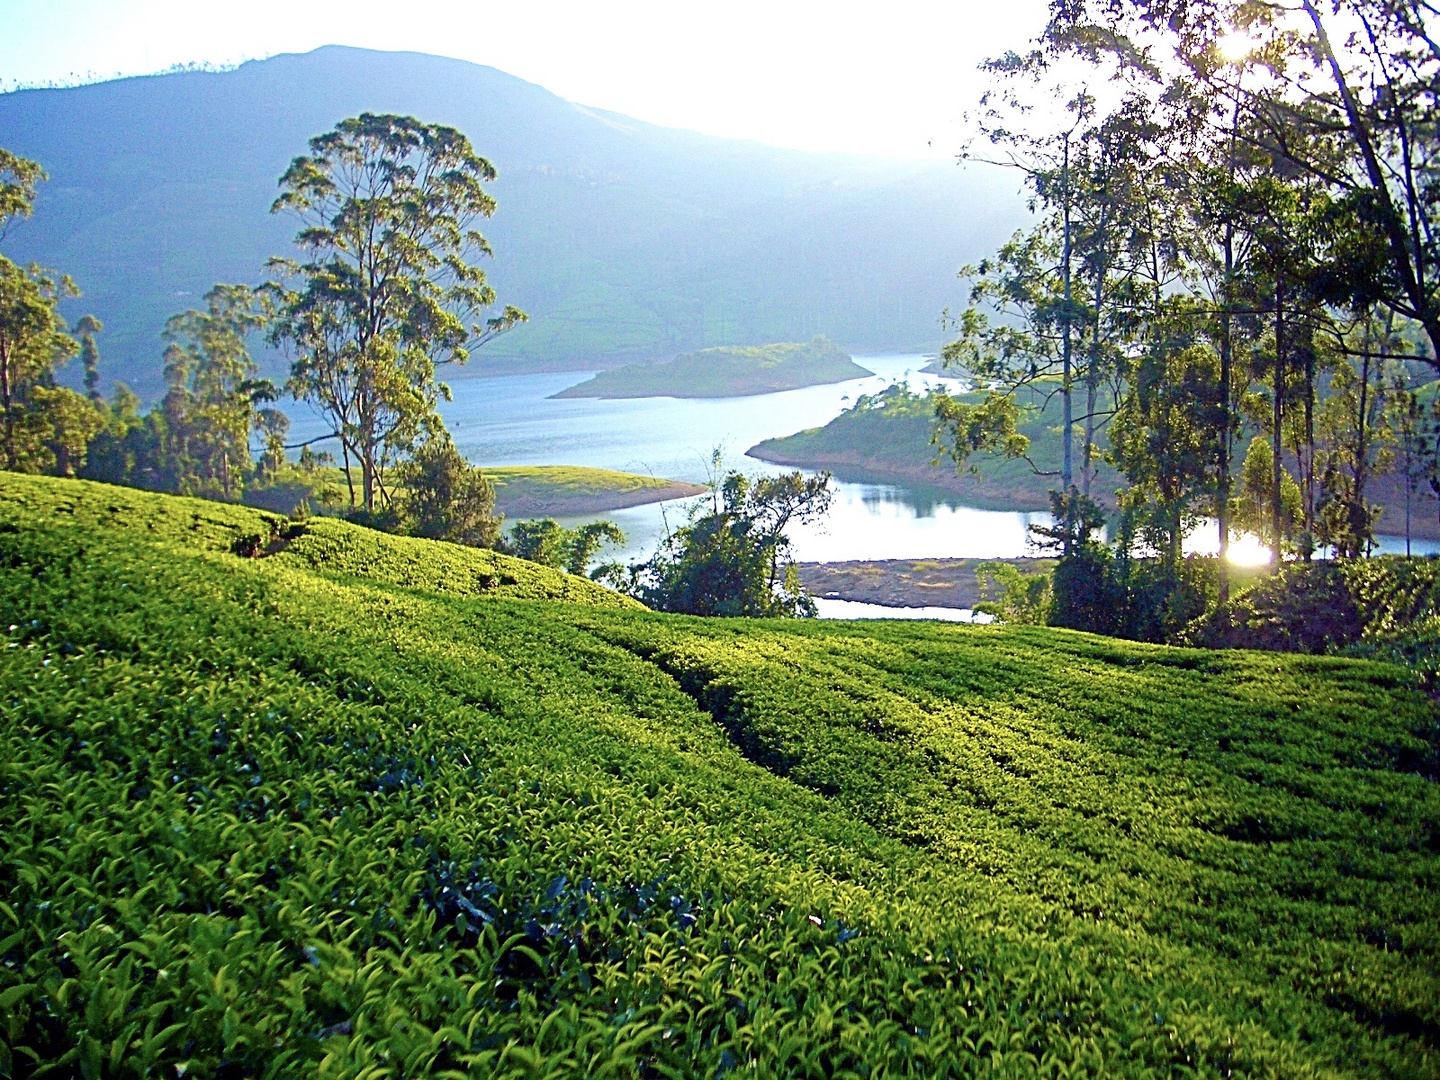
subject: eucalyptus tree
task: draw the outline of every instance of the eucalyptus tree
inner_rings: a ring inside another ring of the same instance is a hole
[[[1433,136],[1440,118],[1440,47],[1432,28],[1438,11],[1426,0],[1301,0],[1288,4],[1227,0],[1202,4],[1191,0],[1051,0],[1051,17],[1064,34],[1103,34],[1120,44],[1116,56],[1141,58],[1146,69],[1202,83],[1217,101],[1232,100],[1257,120],[1243,136],[1273,155],[1279,174],[1324,188],[1337,200],[1349,200],[1381,241],[1386,281],[1379,303],[1422,328],[1430,346],[1421,358],[1440,372],[1440,141]],[[1223,62],[1226,54],[1247,53],[1264,78],[1243,79],[1243,70]]]
[[[1139,209],[1151,204],[1157,130],[1152,113],[1143,100],[1132,95],[1085,135],[1077,164],[1075,249],[1078,259],[1078,275],[1084,282],[1084,401],[1080,494],[1089,498],[1099,452],[1097,435],[1118,408],[1122,394],[1121,371],[1135,324],[1134,313],[1141,292],[1134,270],[1144,236]],[[1108,388],[1108,401],[1102,404],[1101,393]]]
[[[289,392],[315,405],[340,443],[352,507],[357,501],[352,467],[360,467],[360,503],[368,513],[389,499],[385,470],[421,437],[442,428],[435,407],[449,389],[437,380],[438,366],[464,363],[475,348],[527,318],[519,309],[507,305],[498,316],[482,317],[497,297],[477,259],[492,252],[476,225],[497,206],[484,187],[497,173],[459,131],[406,116],[365,114],[345,120],[310,141],[308,155],[296,158],[280,179],[281,192],[271,211],[293,213],[302,223],[296,239],[302,258],[270,260],[282,279],[270,284],[278,308],[271,339],[293,353]]]
[[[1176,202],[1165,159],[1165,142],[1178,136],[1172,119],[1160,115],[1157,100],[1132,86],[1129,64],[1144,67],[1134,56],[1121,65],[1106,59],[1116,42],[1085,32],[1060,32],[1054,22],[1026,54],[1011,53],[985,66],[1003,81],[983,100],[979,128],[1000,155],[989,159],[1023,169],[1039,219],[1028,232],[1018,233],[991,258],[961,271],[972,281],[967,308],[950,323],[956,334],[941,356],[990,393],[977,403],[937,397],[941,449],[962,467],[972,453],[989,452],[1028,458],[1028,442],[1018,432],[1018,414],[1038,396],[1059,395],[1061,403],[1060,507],[1069,512],[1089,497],[1099,451],[1098,436],[1127,393],[1122,375],[1138,334],[1161,298],[1181,281],[1176,254],[1184,243],[1175,235],[1186,219]],[[1074,447],[1077,419],[1084,425],[1077,484]],[[1099,71],[1073,64],[1072,51],[1109,70]],[[1073,404],[1078,386],[1084,386],[1084,405],[1078,418]],[[1058,533],[1067,552],[1074,529],[1063,526]],[[1082,87],[1067,98],[1059,90],[1065,85]]]
[[[103,328],[101,321],[93,315],[88,314],[78,319],[72,331],[79,341],[84,385],[87,397],[98,406],[104,403],[99,389],[100,377],[99,370],[100,354],[96,336]]]
[[[80,346],[69,333],[59,305],[80,295],[72,278],[34,266],[22,267],[0,254],[0,466],[10,470],[30,472],[53,471],[68,474],[84,461],[86,446],[103,422],[91,403],[73,391],[55,384],[55,371],[75,355]],[[0,238],[13,220],[31,216],[38,185],[46,176],[39,164],[0,149]]]
[[[973,122],[991,149],[984,154],[967,149],[962,159],[1000,164],[1020,171],[1031,191],[1031,206],[1042,218],[1028,234],[1019,233],[991,259],[960,270],[972,283],[967,309],[952,324],[959,336],[942,350],[942,361],[992,388],[991,400],[978,407],[941,396],[936,414],[946,435],[942,445],[960,467],[971,452],[1003,446],[1012,452],[1021,446],[1013,426],[1018,411],[998,399],[1041,380],[1056,380],[1062,408],[1060,486],[1067,493],[1074,485],[1074,393],[1077,331],[1086,324],[1074,297],[1075,261],[1076,159],[1083,136],[1095,124],[1096,102],[1087,88],[1067,86],[1064,72],[1055,69],[1056,49],[1042,37],[1028,54],[1009,53],[980,65],[998,80],[981,98]],[[1048,108],[1056,94],[1064,95],[1063,114],[1036,122],[1037,100]],[[993,419],[1002,422],[1002,431],[984,430]],[[978,441],[966,439],[983,431]]]

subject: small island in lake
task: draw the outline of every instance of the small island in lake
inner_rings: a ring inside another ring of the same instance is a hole
[[[628,398],[647,397],[712,398],[750,396],[846,381],[873,375],[822,335],[807,343],[781,343],[758,346],[721,346],[680,355],[662,363],[630,365],[601,372],[591,379],[554,394],[553,398]]]

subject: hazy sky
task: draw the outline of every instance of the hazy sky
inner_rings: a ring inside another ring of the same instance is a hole
[[[648,0],[493,0],[478,2],[400,0],[318,3],[305,0],[254,0],[224,4],[187,0],[0,0],[0,86],[152,72],[185,62],[230,63],[332,43],[429,52],[485,63],[541,84],[564,97],[659,123],[797,148],[918,156],[952,154],[960,139],[960,119],[984,85],[974,66],[981,58],[1023,45],[1044,23],[1045,0],[840,2]]]

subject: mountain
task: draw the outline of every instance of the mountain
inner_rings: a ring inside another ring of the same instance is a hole
[[[485,230],[497,253],[489,270],[502,299],[525,307],[533,321],[485,349],[472,368],[481,372],[608,366],[711,346],[808,339],[821,332],[852,351],[933,350],[941,339],[938,314],[959,296],[954,270],[1008,233],[1023,212],[1009,180],[940,163],[804,153],[659,127],[571,102],[496,69],[428,55],[331,47],[252,62],[225,72],[186,71],[59,89],[20,90],[0,95],[0,146],[41,162],[49,173],[32,219],[14,226],[2,250],[16,261],[37,261],[73,274],[86,296],[72,310],[95,312],[107,325],[102,344],[108,372],[151,395],[159,388],[158,333],[168,315],[192,305],[215,281],[259,281],[266,257],[286,251],[296,223],[268,213],[279,175],[310,137],[361,111],[407,113],[462,129],[501,174],[491,188],[500,208]]]

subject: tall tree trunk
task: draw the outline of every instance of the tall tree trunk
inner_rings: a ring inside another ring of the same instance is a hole
[[[1097,270],[1094,291],[1094,311],[1091,330],[1091,354],[1088,362],[1085,379],[1086,391],[1086,408],[1082,462],[1082,476],[1083,494],[1088,498],[1091,493],[1091,485],[1094,468],[1095,417],[1098,394],[1098,384],[1101,362],[1100,357],[1102,346],[1101,338],[1103,291],[1106,275],[1103,258]],[[1104,220],[1102,215],[1102,230]]]
[[[1065,494],[1069,496],[1073,488],[1072,340],[1071,319],[1072,286],[1071,277],[1071,214],[1068,163],[1069,140],[1067,135],[1064,145],[1062,171],[1062,203],[1063,225],[1062,260],[1063,307],[1062,322],[1062,484]],[[1065,554],[1069,554],[1069,523],[1067,523],[1067,538]]]
[[[1070,502],[1070,492],[1074,490],[1074,417],[1070,399],[1070,135],[1066,135],[1060,173],[1061,211],[1064,230],[1060,254],[1060,281],[1063,288],[1064,306],[1060,316],[1060,396],[1061,428],[1060,485],[1066,495],[1067,512],[1073,519],[1073,506]],[[1072,520],[1063,524],[1066,537],[1061,554],[1070,554],[1070,537],[1075,533]]]
[[[1231,475],[1230,453],[1231,449],[1232,408],[1230,397],[1232,374],[1232,353],[1230,299],[1231,279],[1233,271],[1234,224],[1227,219],[1223,242],[1224,268],[1221,291],[1220,392],[1220,425],[1217,468],[1218,581],[1218,596],[1220,604],[1227,604],[1230,596],[1228,557],[1230,522]],[[1238,127],[1238,100],[1235,120]]]
[[[1407,429],[1404,448],[1405,460],[1405,532],[1406,554],[1407,559],[1411,557],[1412,497],[1415,485],[1415,478],[1413,473],[1412,452],[1413,433]]]
[[[1306,347],[1305,352],[1305,399],[1304,403],[1305,445],[1304,471],[1305,523],[1304,557],[1307,562],[1312,559],[1314,540],[1315,477],[1314,472],[1314,395],[1315,358],[1313,348]]]
[[[355,488],[352,469],[350,448],[348,440],[341,438],[343,469],[347,485],[350,507],[354,509],[356,502]]]
[[[376,421],[373,379],[368,364],[360,376],[356,410],[359,441],[357,448],[362,472],[362,493],[363,507],[367,514],[374,512],[374,503],[376,439],[375,433]]]
[[[1284,292],[1283,275],[1277,274],[1275,286],[1275,350],[1273,384],[1272,428],[1272,477],[1271,508],[1273,539],[1272,564],[1278,570],[1282,560],[1283,488],[1282,483],[1283,469],[1282,454],[1283,450],[1282,427],[1284,384]]]
[[[1368,325],[1367,327],[1365,349],[1366,355],[1362,357],[1362,381],[1360,390],[1355,457],[1355,466],[1351,505],[1349,509],[1353,549],[1346,554],[1359,555],[1361,535],[1368,524],[1363,494],[1366,483],[1366,459],[1368,455],[1367,437],[1369,400],[1369,384],[1371,365]]]
[[[10,348],[4,337],[0,335],[0,406],[4,410],[6,469],[14,469],[16,465],[14,406],[14,389],[12,384],[10,368]]]
[[[1095,414],[1098,396],[1098,374],[1092,358],[1091,366],[1086,373],[1086,410],[1084,440],[1082,451],[1082,492],[1087,499],[1091,494],[1091,484],[1095,468],[1094,462]]]

